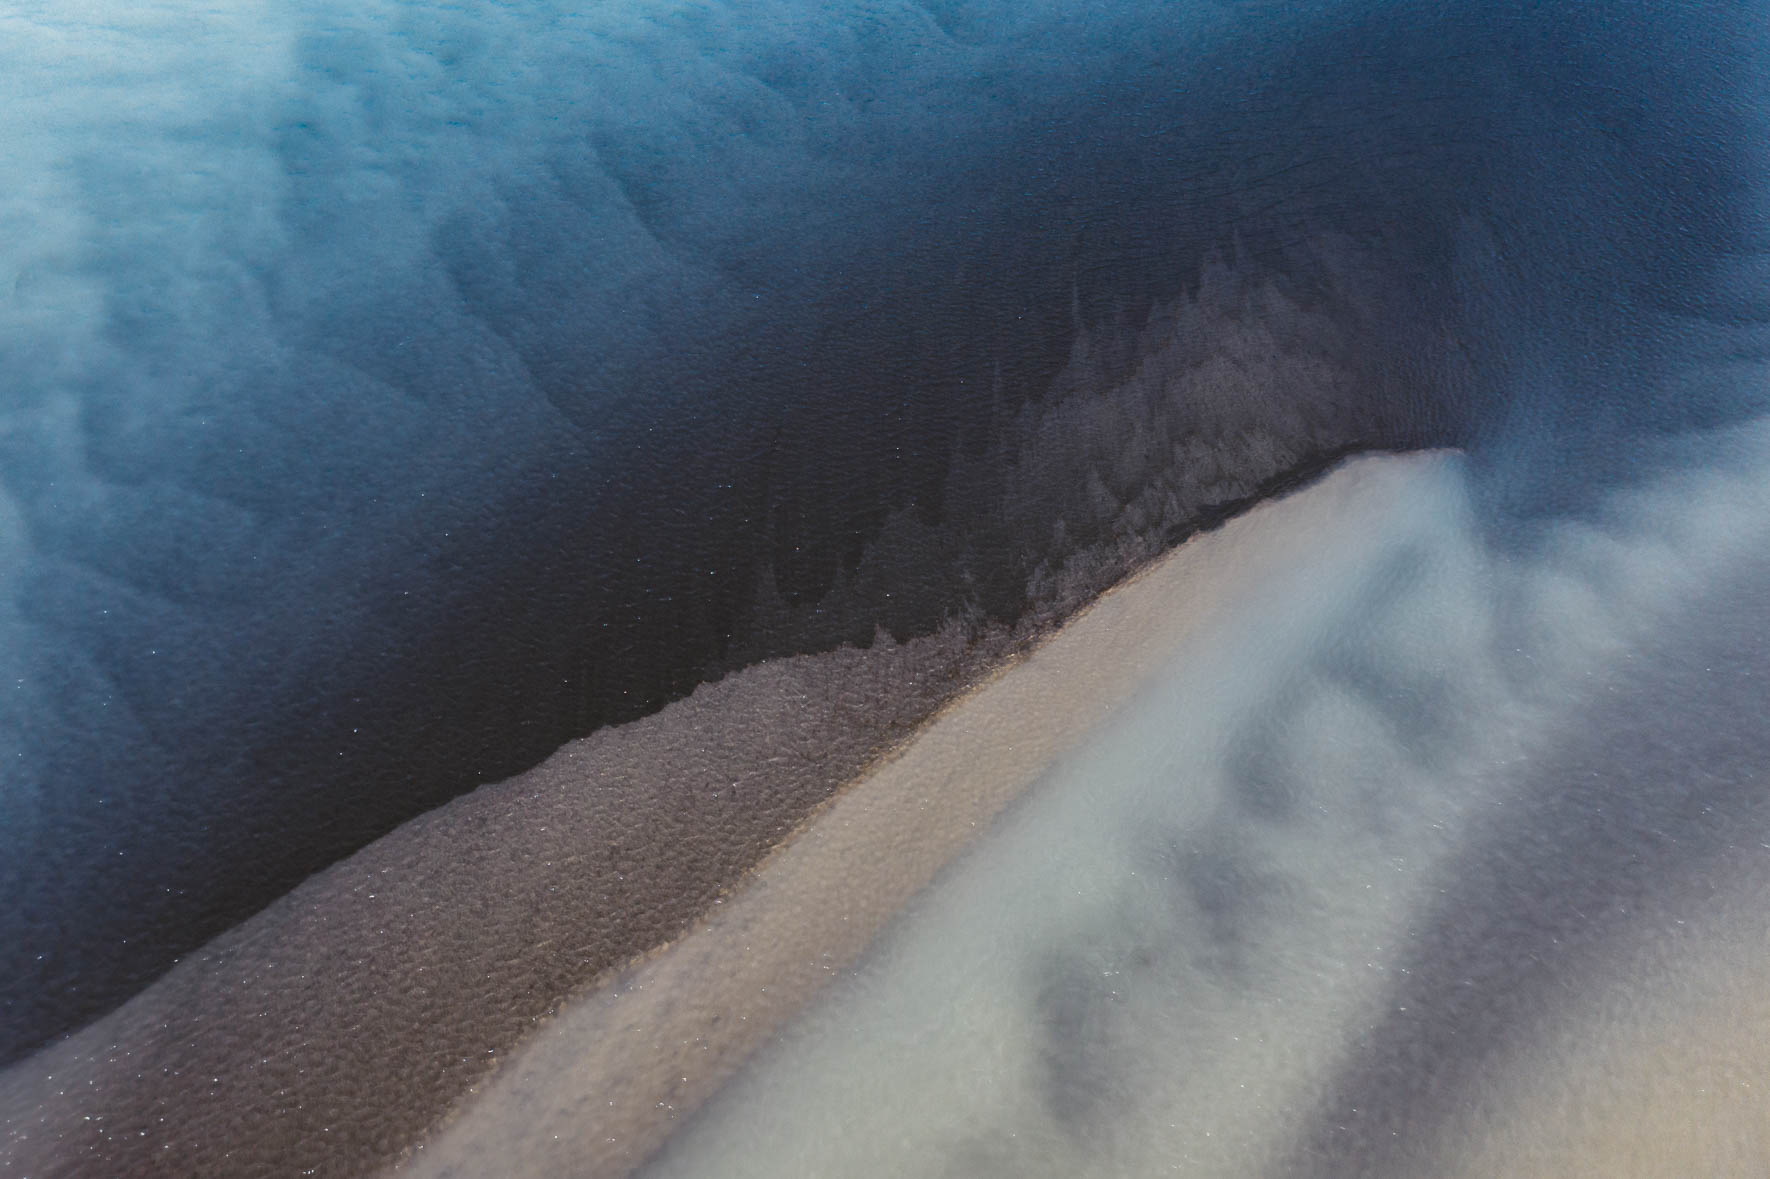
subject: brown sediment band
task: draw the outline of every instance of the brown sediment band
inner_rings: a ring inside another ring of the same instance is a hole
[[[930,637],[764,663],[703,688],[659,714],[573,742],[532,772],[482,789],[409,823],[191,955],[131,1003],[0,1075],[0,1172],[37,1175],[266,1176],[361,1173],[392,1158],[474,1084],[566,994],[681,932],[840,783],[851,779],[980,674],[1032,640],[1034,633],[955,624]]]
[[[1207,631],[1317,536],[1323,520],[1399,491],[1425,459],[1358,463],[1313,493],[1313,511],[1258,510],[1222,532],[1203,536],[1092,605],[1036,650],[936,717],[914,741],[826,807],[688,936],[598,991],[567,1007],[437,1134],[397,1169],[407,1174],[446,1176],[615,1176],[629,1173],[660,1145],[678,1119],[706,1100],[747,1055],[862,951],[892,915],[1058,758],[1103,724],[1193,634]]]
[[[363,1172],[403,1157],[466,1094],[504,1084],[531,1085],[533,1054],[573,1053],[586,1025],[594,1050],[569,1063],[570,1085],[546,1081],[535,1100],[570,1121],[601,1084],[613,1094],[577,1131],[592,1138],[574,1160],[598,1173],[620,1173],[658,1144],[677,1111],[702,1100],[767,1030],[791,1013],[1000,808],[1130,693],[1154,661],[1211,614],[1213,590],[1202,568],[1242,569],[1250,558],[1225,556],[1239,523],[1146,570],[1134,592],[1110,593],[1021,662],[1043,632],[954,624],[931,637],[757,664],[643,720],[572,743],[531,773],[477,791],[410,823],[193,954],[130,1004],[0,1075],[0,1165],[31,1175],[240,1176]],[[415,1157],[427,1165],[454,1150],[508,1152],[521,1127],[477,1131],[472,1100],[452,1131]],[[875,766],[727,904],[729,889],[832,792]],[[611,976],[711,911],[708,927],[637,970]],[[968,685],[1012,662],[987,691],[941,713]],[[583,997],[536,1037],[537,1028],[573,993]],[[536,1044],[520,1069],[503,1061],[523,1041]]]
[[[1021,415],[1009,488],[986,495],[957,475],[947,497],[955,513],[1018,504],[1012,536],[1053,530],[1048,550],[1030,555],[1027,614],[1016,628],[957,621],[927,637],[755,664],[649,718],[572,743],[533,771],[482,789],[407,824],[192,954],[126,1006],[0,1076],[0,1161],[53,1174],[282,1175],[312,1168],[362,1170],[396,1158],[566,996],[678,935],[814,809],[980,677],[1029,647],[1077,607],[1184,536],[1385,434],[1361,406],[1332,321],[1286,298],[1270,275],[1214,260],[1194,297],[1180,300],[1119,341],[1140,362],[1114,387],[1091,357],[1109,341],[1084,341],[1048,403]],[[853,614],[842,596],[939,537],[910,514],[892,518],[853,575],[818,603],[773,603],[770,627],[811,627],[820,611]],[[1316,243],[1327,271],[1356,273],[1356,262],[1335,242]],[[1310,413],[1286,408],[1308,393]]]

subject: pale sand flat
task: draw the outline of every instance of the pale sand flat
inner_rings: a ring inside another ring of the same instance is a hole
[[[189,956],[125,1006],[0,1074],[0,1169],[40,1175],[224,1176],[359,1172],[402,1157],[461,1097],[540,1085],[561,1118],[601,1100],[591,1162],[622,1170],[658,1143],[676,1113],[704,1097],[774,1025],[791,1013],[1001,807],[1126,698],[1175,647],[1312,551],[1340,513],[1380,509],[1441,459],[1364,459],[1320,484],[1200,536],[1102,601],[1058,641],[939,717],[914,751],[854,788],[745,891],[741,918],[719,896],[818,799],[912,732],[981,670],[1024,648],[1025,637],[956,627],[921,639],[768,662],[704,687],[654,716],[572,743],[533,771],[473,792],[398,829]],[[627,1030],[575,1067],[578,1075],[602,1074],[618,1104],[505,1063],[515,1045],[570,1061],[569,1028],[599,1019]],[[680,944],[636,977],[618,969],[712,908],[718,928]],[[673,1011],[682,1022],[653,1038],[650,1009]],[[659,1043],[688,1044],[676,1057],[658,1053]]]
[[[863,951],[880,928],[996,815],[1063,755],[1108,720],[1188,640],[1321,564],[1356,564],[1381,537],[1380,520],[1442,474],[1445,457],[1428,455],[1355,460],[1305,492],[1259,507],[1213,533],[1201,535],[1097,601],[1029,656],[943,712],[907,749],[844,792],[766,863],[699,928],[615,984],[568,1007],[398,1171],[421,1175],[614,1175],[629,1171],[658,1147],[679,1117],[703,1103],[753,1050]],[[1335,523],[1356,517],[1367,523],[1356,539],[1336,535]]]

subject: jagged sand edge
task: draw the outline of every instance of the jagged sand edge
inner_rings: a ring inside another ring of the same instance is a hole
[[[1095,729],[1183,644],[1321,538],[1323,526],[1344,514],[1391,502],[1446,461],[1441,455],[1357,459],[1309,490],[1257,508],[1219,531],[1201,535],[1105,595],[1035,651],[939,714],[908,746],[843,793],[692,932],[614,984],[562,1012],[427,1142],[394,1169],[412,1175],[551,1174],[568,1158],[576,1175],[625,1175],[661,1144],[676,1120],[703,1103],[752,1051],[862,951],[896,911],[1059,757]]]

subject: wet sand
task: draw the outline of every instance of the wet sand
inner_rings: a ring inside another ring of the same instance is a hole
[[[1717,469],[1616,499],[1601,516],[1497,541],[1459,499],[1457,479],[1413,479],[1402,496],[1340,503],[1315,538],[1180,651],[1170,668],[1005,814],[802,1019],[795,1020],[665,1146],[646,1176],[1114,1176],[1154,1174],[1328,1176],[1623,1174],[1763,1174],[1765,885],[1770,876],[1765,709],[1765,437],[1706,443]],[[1298,519],[1322,501],[1299,496]]]
[[[1201,535],[1096,602],[1038,649],[948,709],[898,755],[846,790],[692,933],[609,987],[568,1008],[475,1096],[451,1123],[399,1169],[412,1175],[620,1175],[645,1160],[681,1118],[710,1096],[748,1054],[858,956],[886,922],[1009,804],[1124,705],[1189,636],[1206,632],[1298,573],[1298,555],[1313,548],[1318,560],[1358,562],[1365,554],[1321,552],[1335,520],[1384,512],[1444,460],[1430,456],[1355,460],[1307,492],[1257,508],[1217,532]]]
[[[679,933],[838,786],[905,737],[965,684],[1030,642],[1033,634],[954,626],[928,638],[768,662],[709,685],[656,715],[573,742],[530,773],[481,789],[408,823],[182,960],[141,995],[86,1028],[0,1073],[0,1174],[192,1177],[363,1173],[397,1155],[567,996]]]
[[[1044,614],[1010,630],[957,621],[928,637],[766,662],[737,673],[650,717],[573,742],[533,771],[478,790],[409,823],[188,956],[133,1001],[0,1074],[0,1166],[43,1175],[236,1176],[364,1172],[402,1157],[468,1093],[529,1075],[505,1060],[536,1033],[562,1007],[584,1020],[597,1007],[568,997],[648,992],[619,973],[712,911],[726,928],[724,894],[838,789],[885,761],[813,828],[825,832],[744,889],[773,956],[695,938],[665,956],[679,981],[661,995],[686,1023],[609,1042],[599,1065],[621,1092],[613,1128],[590,1154],[618,1170],[644,1156],[678,1112],[703,1097],[772,1023],[788,1015],[985,821],[1113,706],[1173,643],[1308,542],[1308,527],[1276,525],[1296,509],[1264,506],[1190,542],[1098,603],[1023,663],[1054,625]],[[693,1070],[657,1053],[656,1044],[699,1038]],[[1012,670],[923,730],[955,697],[1009,664]],[[545,1083],[564,1109],[583,1099],[575,1085]],[[1333,500],[1326,484],[1287,502]],[[1243,553],[1246,536],[1287,537]],[[643,1065],[651,1090],[623,1078]]]
[[[1509,1060],[1503,1085],[1486,1085],[1448,1139],[1446,1175],[1475,1177],[1501,1175],[1535,1179],[1584,1174],[1640,1179],[1693,1175],[1756,1177],[1770,1175],[1770,951],[1770,894],[1759,879],[1757,888],[1729,897],[1725,912],[1703,922],[1678,920],[1675,936],[1662,935],[1630,945],[1607,985],[1600,985],[1579,1005],[1579,1015]]]
[[[331,1174],[621,1176],[644,1164],[787,1025],[877,945],[881,933],[1024,798],[1134,709],[1137,694],[1203,638],[1282,624],[1285,603],[1316,586],[1351,585],[1407,533],[1408,504],[1445,494],[1449,456],[1356,458],[1312,486],[1199,535],[1101,597],[1049,637],[953,627],[928,639],[767,663],[709,686],[652,718],[574,743],[534,772],[461,798],[335,867],[195,955],[123,1009],[0,1076],[0,1170],[36,1176]],[[1761,1115],[1770,1080],[1759,979],[1766,933],[1755,894],[1643,928],[1683,933],[1617,942],[1584,998],[1477,1078],[1465,1109],[1419,1142],[1437,1160],[1464,1159],[1467,1174],[1548,1175],[1592,1168],[1639,1176],[1687,1173],[1688,1162],[1745,1175],[1765,1157]],[[1271,1046],[1303,1092],[1319,1082],[1303,1036]],[[1347,1033],[1376,1019],[1362,982],[1324,1026]],[[1287,1137],[1262,1116],[1243,1129],[1280,1153]],[[1601,627],[1571,645],[1607,644]],[[1363,610],[1350,598],[1328,613]]]

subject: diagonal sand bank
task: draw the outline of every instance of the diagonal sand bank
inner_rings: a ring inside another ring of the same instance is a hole
[[[1770,894],[1770,635],[1766,434],[1745,436],[1702,440],[1710,464],[1612,498],[1593,515],[1514,527],[1466,511],[1454,460],[1420,463],[1391,497],[1345,495],[1374,465],[1360,464],[1271,514],[1319,526],[1225,610],[1207,611],[1208,624],[1179,639],[1166,666],[1046,773],[890,925],[848,973],[772,1040],[645,1167],[646,1179],[947,1176],[1070,1179],[1155,1175],[1383,1179],[1442,1174],[1762,1174],[1764,897]],[[1267,552],[1251,521],[1237,556]]]
[[[1613,1159],[1619,1173],[1670,1174],[1683,1160],[1756,1158],[1766,1065],[1758,1043],[1761,857],[1753,785],[1762,713],[1724,693],[1661,733],[1618,717],[1675,767],[1694,722],[1737,763],[1734,795],[1714,794],[1715,753],[1693,763],[1738,846],[1705,876],[1698,835],[1667,826],[1689,794],[1661,790],[1649,765],[1639,823],[1703,889],[1672,888],[1567,969],[1584,1004],[1523,995],[1492,1024],[1530,1034],[1443,1055],[1465,1077],[1449,1116],[1429,1091],[1396,1107],[1417,1138],[1340,1140],[1340,1104],[1394,1099],[1389,1066],[1435,1034],[1407,1012],[1463,993],[1418,982],[1455,966],[1471,917],[1525,929],[1524,958],[1564,942],[1545,865],[1586,863],[1604,886],[1617,872],[1581,835],[1542,829],[1517,785],[1540,773],[1556,798],[1555,752],[1630,693],[1668,618],[1699,636],[1715,625],[1711,588],[1762,541],[1770,498],[1755,434],[1708,474],[1676,481],[1594,525],[1562,525],[1540,560],[1478,537],[1455,455],[1363,458],[1184,545],[1090,606],[1025,656],[1025,638],[962,632],[757,666],[642,722],[577,742],[531,774],[485,789],[406,826],[186,960],[133,1003],[0,1076],[0,1171],[46,1176],[360,1174],[617,1176],[650,1162],[658,1175],[1144,1174],[1183,1158],[1195,1174],[1328,1174],[1419,1157],[1468,1159],[1475,1173],[1564,1173],[1573,1161]],[[1749,701],[1761,629],[1748,620],[1706,640],[1738,648]],[[1482,858],[1500,847],[1500,879],[1525,900],[1482,901]],[[1721,664],[1675,627],[1663,644],[1705,676]],[[733,888],[732,847],[779,845]],[[596,967],[616,948],[657,943],[673,943],[614,972]],[[850,783],[801,827],[791,817],[843,779]],[[1629,827],[1611,859],[1639,876]],[[982,665],[1006,667],[955,700]],[[1664,668],[1652,684],[1695,701]],[[1480,965],[1507,950],[1471,942]]]
[[[997,814],[1064,755],[1108,721],[1188,640],[1315,576],[1332,585],[1390,544],[1382,523],[1407,513],[1408,496],[1443,477],[1443,457],[1356,460],[1309,491],[1254,510],[1215,533],[1204,534],[1095,603],[1037,650],[940,715],[904,751],[844,792],[693,932],[607,989],[587,996],[557,1017],[401,1170],[423,1175],[617,1175],[646,1159],[680,1115],[702,1103],[750,1052],[863,950],[881,927]],[[1355,517],[1368,525],[1343,543],[1323,544],[1337,523]]]
[[[397,1158],[466,1093],[496,1074],[519,1086],[532,1074],[499,1066],[561,1002],[709,912],[725,913],[720,895],[836,787],[900,744],[979,675],[1028,649],[1039,634],[953,626],[928,638],[768,662],[709,685],[657,715],[574,742],[534,771],[479,790],[402,827],[186,958],[134,1001],[0,1074],[0,1168],[41,1175],[236,1176],[361,1172]],[[1099,603],[1080,628],[937,722],[912,755],[850,794],[789,866],[847,829],[849,838],[796,875],[763,872],[744,901],[776,929],[708,969],[702,949],[673,951],[675,988],[640,990],[688,1019],[676,1040],[709,1037],[694,1069],[669,1066],[644,1033],[611,1044],[602,1058],[622,1103],[588,1158],[637,1159],[658,1140],[672,1107],[686,1108],[740,1058],[764,1024],[791,1011],[989,816],[1125,696],[1166,651],[1279,568],[1337,511],[1381,503],[1423,460],[1395,460],[1388,475],[1339,476],[1281,509],[1262,508],[1184,546],[1177,557]],[[654,1095],[621,1077],[649,1068]],[[1302,503],[1318,503],[1312,520],[1284,524]],[[561,1085],[553,1098],[569,1106],[583,1094]],[[599,1010],[596,1000],[571,1008],[579,1021]],[[724,1016],[719,1037],[701,1025]]]

